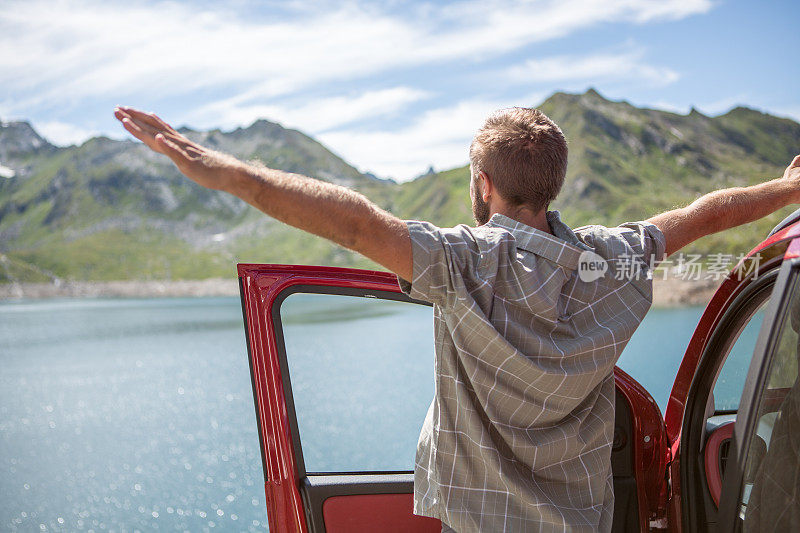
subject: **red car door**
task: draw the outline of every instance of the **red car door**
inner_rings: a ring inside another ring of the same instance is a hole
[[[416,439],[433,393],[433,345],[431,309],[425,303],[413,301],[400,292],[395,276],[388,273],[338,268],[240,264],[238,269],[264,470],[268,518],[271,531],[353,532],[366,531],[439,532],[440,522],[412,514],[413,464]],[[657,403],[635,380],[617,368],[616,418],[612,459],[615,492],[614,531],[635,532],[666,525],[667,434]]]
[[[739,361],[741,382],[734,405],[720,405],[713,395],[743,331],[752,326],[759,335],[759,344],[770,319],[771,309],[786,287],[779,275],[785,262],[800,246],[800,240],[792,240],[800,235],[799,211],[779,225],[766,240],[750,252],[724,280],[706,308],[691,339],[676,377],[665,414],[668,449],[667,495],[669,512],[666,525],[670,531],[709,531],[718,526],[720,501],[723,497],[723,478],[732,453],[732,437],[739,413],[739,405],[745,406],[744,396],[737,398],[745,387],[745,378],[754,347],[750,346],[746,358]]]
[[[749,369],[738,415],[732,435],[731,452],[721,497],[719,531],[800,531],[800,448],[797,443],[800,426],[800,377],[798,373],[800,357],[800,239],[794,239],[789,246],[775,284],[775,288]]]
[[[387,273],[335,268],[268,265],[238,265],[264,471],[270,531],[440,531],[441,522],[412,515],[413,451],[416,435],[410,440],[403,434],[406,461],[386,459],[386,453],[378,453],[378,460],[370,459],[370,438],[379,452],[394,445],[394,439],[381,438],[406,423],[394,422],[396,409],[390,407],[381,413],[371,413],[373,400],[364,393],[377,381],[383,385],[368,396],[377,396],[399,379],[401,391],[412,388],[419,379],[377,375],[364,368],[375,358],[389,358],[398,355],[382,352],[384,343],[426,357],[414,342],[432,347],[431,331],[398,330],[394,322],[373,320],[389,313],[422,314],[427,318],[430,312],[426,304],[414,301],[401,294],[395,277]],[[333,382],[348,382],[337,394],[318,394]],[[308,358],[310,352],[320,365],[294,366],[292,359]],[[323,344],[294,349],[312,336],[324,337]],[[343,323],[363,324],[364,329],[342,333]],[[341,373],[340,369],[365,355],[369,358]],[[401,394],[391,402],[397,404],[405,401]],[[328,432],[316,430],[324,426],[332,426]]]

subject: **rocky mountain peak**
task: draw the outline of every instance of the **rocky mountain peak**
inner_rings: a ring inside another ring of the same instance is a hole
[[[23,155],[45,149],[52,149],[55,147],[40,136],[28,122],[22,121],[7,122],[0,120],[0,163],[13,163],[15,159]]]

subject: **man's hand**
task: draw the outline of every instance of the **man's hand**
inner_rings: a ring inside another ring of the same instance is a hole
[[[670,255],[699,238],[760,219],[787,205],[800,202],[800,154],[793,159],[784,173],[783,177],[749,187],[739,187],[715,191],[700,198],[688,206],[663,213],[648,220],[655,225],[664,233],[666,241],[666,254]]]
[[[168,156],[182,173],[204,187],[220,190],[226,189],[225,179],[228,175],[228,171],[241,164],[235,159],[220,153],[209,150],[189,140],[156,115],[127,107],[117,107],[114,112],[115,117],[122,123],[126,130],[154,151]]]
[[[220,190],[233,194],[269,215],[285,223],[335,242],[340,245],[358,252],[407,280],[412,278],[412,256],[410,235],[405,223],[372,203],[363,196],[343,187],[287,172],[245,164],[230,156],[209,150],[187,139],[154,114],[146,113],[127,107],[117,107],[114,112],[115,116],[130,133],[154,151],[168,156],[182,173],[204,187]]]
[[[796,187],[798,191],[798,195],[800,195],[800,154],[793,159],[793,160],[784,172],[783,179],[791,183]]]

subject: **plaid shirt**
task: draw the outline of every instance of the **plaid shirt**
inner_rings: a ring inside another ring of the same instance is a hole
[[[651,257],[661,257],[666,249],[663,234],[653,225],[642,221],[613,228],[589,226],[572,231],[560,219],[557,211],[547,213],[553,236],[496,213],[485,226],[442,229],[425,222],[407,221],[413,246],[413,283],[400,279],[401,289],[412,297],[434,303],[435,361],[435,395],[424,422],[415,456],[414,513],[437,518],[458,531],[611,531],[613,496],[610,456],[613,437],[615,388],[612,370],[622,351],[650,307],[652,299]],[[587,250],[606,260],[609,270],[596,280],[583,281],[578,268]],[[630,263],[635,263],[638,275],[631,275]]]

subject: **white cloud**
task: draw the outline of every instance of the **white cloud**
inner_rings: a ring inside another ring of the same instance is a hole
[[[284,126],[298,128],[313,134],[340,127],[363,119],[379,117],[394,114],[412,103],[422,100],[428,96],[427,92],[407,87],[393,88],[366,92],[350,96],[340,96],[326,97],[293,105],[255,104],[239,104],[236,98],[220,100],[194,110],[184,119],[202,127],[218,126],[229,127],[248,123],[257,117],[280,121]]]
[[[678,73],[668,68],[651,66],[642,61],[643,53],[639,51],[614,54],[594,54],[585,56],[565,55],[530,60],[521,65],[512,66],[506,73],[508,79],[533,83],[555,83],[573,81],[584,81],[590,84],[609,79],[617,81],[624,80],[636,80],[655,85],[665,85],[675,82],[679,77]]]
[[[713,0],[464,0],[442,5],[435,2],[408,5],[393,10],[380,3],[292,1],[280,5],[274,13],[260,12],[246,2],[229,4],[160,2],[9,0],[0,11],[0,108],[3,114],[26,118],[48,116],[48,121],[36,124],[44,135],[61,144],[84,141],[94,131],[69,125],[64,117],[92,107],[96,101],[112,97],[116,102],[135,105],[141,100],[190,101],[194,107],[193,113],[169,119],[199,127],[235,127],[263,117],[316,134],[353,164],[387,175],[409,178],[432,163],[441,168],[466,162],[466,147],[477,126],[490,110],[519,102],[492,102],[467,90],[452,97],[458,101],[446,108],[424,110],[420,104],[431,96],[408,71],[421,67],[469,69],[533,43],[548,41],[607,23],[642,24],[659,20],[673,20],[711,10]],[[530,61],[518,74],[535,69],[541,81],[576,80],[620,73],[649,83],[676,78],[675,71],[649,66],[637,54],[595,54],[589,57],[559,56]],[[379,117],[390,125],[399,112],[407,114],[412,124],[393,131],[388,126],[377,131],[356,128],[358,121]]]
[[[97,130],[84,129],[65,122],[53,121],[47,122],[38,122],[33,125],[36,131],[53,144],[60,146],[66,146],[76,144],[80,144],[84,141],[98,134]]]
[[[2,103],[18,111],[63,102],[74,102],[112,93],[121,98],[143,92],[175,97],[198,89],[221,88],[235,92],[242,106],[337,80],[351,79],[399,68],[457,59],[469,61],[492,56],[532,43],[550,39],[601,23],[627,21],[639,23],[661,18],[675,18],[710,10],[710,0],[573,0],[525,2],[467,1],[443,6],[427,4],[410,9],[401,16],[372,5],[349,2],[316,12],[310,2],[295,18],[267,19],[234,12],[224,6],[199,10],[194,5],[169,2],[149,3],[115,3],[93,0],[54,3],[42,0],[8,1],[0,14],[0,83],[13,96]]]
[[[631,20],[641,24],[655,20],[679,20],[691,15],[699,13],[704,13],[710,10],[717,2],[710,0],[690,0],[677,2],[663,1],[657,1],[637,3],[636,10],[631,13]]]
[[[446,169],[468,163],[468,147],[475,132],[491,112],[497,109],[510,106],[517,102],[478,100],[464,100],[453,105],[426,111],[407,127],[395,129],[348,131],[340,131],[323,134],[318,138],[337,153],[346,154],[350,161],[355,161],[362,170],[371,170],[383,175],[403,181],[413,178],[433,163],[438,169]],[[539,102],[544,95],[529,95],[524,102]]]

